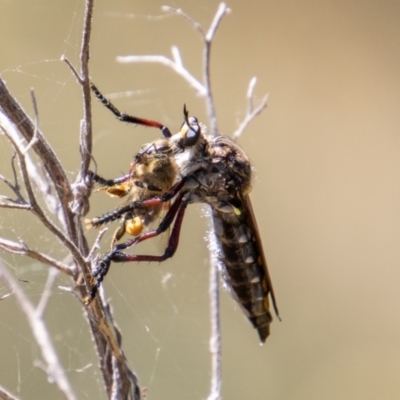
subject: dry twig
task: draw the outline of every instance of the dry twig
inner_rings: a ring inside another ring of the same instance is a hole
[[[44,369],[68,399],[74,399],[75,396],[58,361],[56,351],[51,344],[50,336],[42,318],[43,312],[48,302],[56,271],[60,271],[72,277],[76,285],[76,290],[71,292],[81,299],[87,296],[87,289],[91,282],[91,256],[81,223],[81,218],[88,210],[88,200],[90,189],[85,180],[91,159],[92,144],[90,98],[88,63],[93,0],[86,0],[81,56],[81,74],[77,73],[70,62],[68,63],[82,88],[84,109],[80,137],[81,168],[74,183],[70,183],[60,162],[38,126],[39,115],[38,106],[32,91],[32,99],[34,111],[34,123],[29,117],[8,90],[4,82],[0,78],[0,122],[3,132],[15,150],[22,182],[20,186],[17,179],[18,175],[13,165],[14,183],[2,175],[0,179],[12,190],[16,197],[1,196],[0,207],[11,208],[15,211],[27,210],[33,213],[38,219],[54,236],[54,240],[60,241],[71,256],[69,263],[53,259],[48,255],[30,248],[21,241],[19,243],[0,237],[0,247],[7,252],[27,256],[56,269],[49,269],[48,280],[36,310],[6,268],[2,266],[1,275],[25,312],[31,325],[34,336],[41,349],[45,365]],[[140,399],[140,391],[136,377],[129,368],[121,348],[121,336],[116,327],[108,304],[98,296],[86,309],[87,317],[96,348],[108,398]],[[51,217],[42,207],[43,202],[52,213]],[[32,151],[38,162],[33,161],[30,155]],[[38,170],[37,165],[43,165],[43,173]],[[82,286],[82,276],[86,284]]]

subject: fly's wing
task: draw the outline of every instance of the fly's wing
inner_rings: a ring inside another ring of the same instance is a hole
[[[255,243],[257,247],[258,251],[265,273],[265,278],[267,287],[271,297],[274,310],[277,316],[281,321],[279,314],[274,292],[271,280],[269,273],[267,264],[263,249],[260,234],[257,225],[255,217],[250,199],[248,195],[246,195],[243,200],[243,204],[245,208],[247,215],[248,215],[249,223],[252,229],[253,233],[255,237]]]

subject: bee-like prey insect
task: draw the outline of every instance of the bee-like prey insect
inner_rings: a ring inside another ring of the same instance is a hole
[[[142,147],[132,163],[128,174],[116,179],[107,180],[91,172],[91,178],[102,186],[96,191],[105,191],[111,196],[120,198],[125,197],[125,200],[120,207],[100,217],[85,220],[86,228],[98,227],[117,218],[122,219],[113,236],[111,243],[111,250],[126,232],[133,236],[137,236],[147,227],[159,217],[163,208],[168,208],[169,204],[161,204],[151,207],[138,207],[125,212],[126,207],[135,202],[142,202],[164,194],[168,190],[172,187],[177,175],[177,167],[172,157],[168,154],[170,150],[165,140],[161,139],[153,143],[147,144]]]
[[[113,249],[104,256],[94,271],[95,282],[89,300],[93,298],[112,262],[143,261],[153,261],[160,262],[172,257],[177,249],[182,222],[187,205],[193,203],[205,203],[210,205],[214,225],[219,264],[224,283],[258,332],[261,342],[264,343],[269,334],[269,326],[272,321],[269,303],[271,297],[275,314],[279,317],[274,293],[256,222],[249,197],[251,186],[251,165],[243,150],[228,137],[206,135],[203,127],[195,117],[190,117],[184,106],[184,121],[180,130],[177,134],[172,135],[168,128],[157,122],[123,114],[99,92],[92,83],[91,88],[96,96],[119,120],[157,128],[162,131],[164,138],[142,147],[135,159],[129,175],[109,181],[94,175],[94,179],[106,186],[118,192],[120,184],[127,185],[130,194],[126,205],[102,216],[91,220],[89,224],[97,226],[122,217],[122,222],[113,239]],[[146,218],[150,220],[153,213],[158,215],[160,205],[171,201],[172,204],[162,221],[155,230],[142,233],[126,242],[114,245],[127,230],[126,226],[127,222],[139,216],[143,216],[143,225],[147,224]],[[172,228],[167,246],[162,256],[126,254],[124,250],[140,242],[156,236],[166,231],[171,226]],[[156,169],[146,173],[146,161],[147,157],[157,166],[160,159],[173,166],[168,183],[164,175]],[[158,192],[150,189],[157,187]]]

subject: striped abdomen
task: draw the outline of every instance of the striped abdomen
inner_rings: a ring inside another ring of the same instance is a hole
[[[270,312],[268,295],[271,296],[276,313],[278,314],[271,283],[268,275],[266,263],[261,243],[248,196],[239,206],[232,207],[232,212],[223,212],[213,207],[212,212],[216,239],[219,249],[219,262],[224,282],[235,299],[241,306],[246,315],[258,332],[261,342],[264,343],[269,334],[269,326],[272,321],[272,316]]]

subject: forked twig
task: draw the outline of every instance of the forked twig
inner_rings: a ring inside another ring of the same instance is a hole
[[[259,115],[267,106],[268,94],[261,100],[256,108],[254,108],[253,101],[253,95],[255,86],[257,79],[256,77],[253,77],[249,84],[246,99],[247,97],[247,108],[245,118],[237,129],[232,135],[233,140],[237,140],[242,134],[253,119]]]
[[[204,85],[189,72],[184,66],[181,59],[179,51],[177,47],[173,46],[171,50],[172,54],[172,59],[162,55],[141,55],[119,56],[116,58],[118,62],[123,63],[156,63],[161,64],[170,68],[179,75],[183,77],[196,91],[200,96],[204,97],[207,95],[207,91]]]
[[[64,273],[70,276],[73,276],[73,267],[66,265],[59,261],[43,253],[30,249],[25,243],[21,242],[18,243],[7,239],[0,238],[0,248],[9,252],[13,254],[17,254],[23,256],[27,256],[40,262],[50,267],[54,267]]]
[[[25,160],[26,155],[20,147],[20,144],[16,143],[15,137],[7,131],[4,132],[12,144],[17,154],[26,191],[28,196],[28,203],[30,204],[32,212],[38,217],[45,227],[57,237],[68,249],[77,261],[84,265],[85,261],[81,253],[74,243],[65,235],[63,231],[50,220],[46,215],[36,200],[36,196],[33,189],[30,176]]]
[[[13,293],[21,309],[25,314],[27,320],[30,325],[33,334],[40,349],[43,358],[46,364],[46,370],[48,375],[68,400],[75,400],[76,397],[58,358],[57,354],[46,326],[40,314],[39,315],[18,283],[7,270],[0,260],[0,277],[3,281]]]
[[[209,133],[215,137],[218,133],[217,121],[211,88],[210,73],[210,65],[211,45],[222,18],[231,11],[224,3],[220,3],[219,7],[207,32],[203,29],[199,23],[194,20],[180,9],[178,9],[168,6],[164,6],[162,10],[170,14],[174,14],[184,18],[195,29],[199,32],[204,43],[202,83],[190,72],[183,65],[178,48],[175,46],[172,47],[172,59],[161,55],[121,56],[117,57],[117,61],[123,63],[160,63],[172,69],[192,86],[200,96],[205,97],[206,101],[207,111],[209,119]]]
[[[62,369],[59,365],[56,354],[51,352],[49,336],[41,317],[50,295],[50,290],[53,284],[53,271],[58,270],[72,276],[77,286],[71,291],[81,300],[87,293],[82,281],[82,272],[86,282],[91,283],[90,261],[86,259],[90,251],[83,232],[80,216],[87,212],[90,187],[85,180],[90,162],[92,145],[89,76],[88,68],[89,48],[93,0],[86,0],[81,57],[81,73],[79,74],[72,68],[82,87],[84,103],[84,115],[81,125],[80,139],[81,167],[75,183],[71,185],[58,159],[38,127],[38,113],[36,101],[33,94],[34,123],[29,117],[8,90],[4,82],[0,78],[0,123],[4,128],[4,133],[16,151],[25,199],[20,192],[20,188],[14,171],[14,183],[2,176],[0,177],[16,195],[16,200],[2,195],[0,206],[11,208],[25,208],[33,212],[44,226],[54,235],[54,240],[60,240],[69,252],[71,265],[65,265],[63,261],[55,260],[47,255],[32,249],[22,242],[18,243],[6,239],[0,238],[0,248],[11,253],[30,257],[56,269],[50,269],[48,279],[40,302],[36,310],[23,293],[14,283],[6,270],[0,274],[13,288],[10,292],[17,296],[28,316],[37,341],[42,348],[49,379],[57,382],[63,393],[65,398],[72,399],[76,398],[65,382]],[[129,368],[121,347],[121,336],[114,323],[110,307],[96,298],[86,310],[89,324],[96,348],[106,391],[109,398],[140,399],[140,391],[136,377]],[[53,197],[60,211],[51,216],[42,209],[42,203]],[[42,164],[45,171],[44,177],[35,165]],[[34,152],[39,161],[35,163],[29,155]],[[44,180],[51,183],[47,185],[43,184]],[[51,188],[55,190],[56,196],[51,192]],[[54,215],[58,220],[54,221]]]

